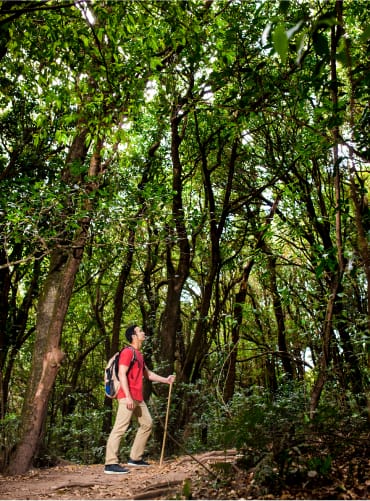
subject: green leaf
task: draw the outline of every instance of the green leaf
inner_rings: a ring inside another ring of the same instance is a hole
[[[150,60],[150,66],[151,70],[155,70],[156,68],[162,64],[162,59],[159,57],[152,57]]]
[[[329,54],[329,46],[327,37],[321,33],[320,33],[315,32],[313,36],[313,43],[315,51],[319,56],[328,56]]]
[[[288,38],[283,24],[279,24],[275,29],[272,35],[273,44],[275,50],[278,54],[282,63],[285,63],[287,57],[288,51]]]
[[[317,26],[323,25],[326,26],[330,27],[336,25],[337,23],[336,15],[335,12],[328,12],[320,16],[317,22]]]
[[[86,48],[88,48],[90,44],[90,40],[89,39],[86,35],[81,35],[80,38],[82,40],[83,44],[85,47]]]
[[[361,36],[360,37],[361,42],[365,42],[370,39],[370,25],[368,25],[364,30]]]

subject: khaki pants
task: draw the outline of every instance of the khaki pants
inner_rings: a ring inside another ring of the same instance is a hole
[[[118,408],[116,416],[115,423],[107,441],[105,463],[106,465],[119,463],[118,454],[121,439],[129,426],[133,416],[137,417],[139,425],[131,450],[130,455],[131,460],[138,460],[142,459],[146,443],[151,433],[152,427],[152,419],[145,402],[134,401],[135,405],[133,411],[126,408],[126,399],[118,399]]]

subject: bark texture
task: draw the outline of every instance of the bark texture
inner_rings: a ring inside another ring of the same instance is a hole
[[[51,391],[64,355],[60,349],[60,343],[63,326],[74,284],[75,279],[83,254],[90,220],[87,216],[79,221],[79,228],[74,236],[62,246],[56,248],[51,252],[49,271],[42,287],[37,310],[36,331],[31,372],[28,387],[23,406],[21,430],[19,442],[10,458],[7,473],[12,475],[23,474],[30,468],[42,442],[46,414]],[[67,181],[72,177],[68,166],[78,161],[82,165],[86,157],[87,152],[86,139],[86,130],[82,130],[74,139],[66,163],[64,177]],[[96,177],[100,163],[100,157],[98,153],[93,155],[90,164],[89,175]],[[67,199],[65,212],[71,214]],[[86,190],[95,189],[87,184]]]

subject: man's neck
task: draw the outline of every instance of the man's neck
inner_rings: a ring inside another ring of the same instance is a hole
[[[135,339],[135,340],[132,341],[131,346],[135,349],[140,351],[141,345],[142,347],[142,342],[139,341]]]

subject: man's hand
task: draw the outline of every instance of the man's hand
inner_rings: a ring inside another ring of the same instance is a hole
[[[134,402],[132,398],[130,397],[126,397],[125,400],[127,409],[129,410],[133,410],[134,408]]]
[[[168,384],[170,384],[174,383],[174,382],[176,378],[176,376],[174,375],[169,375],[167,378]]]

